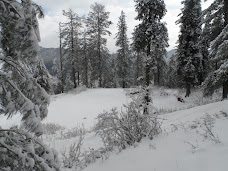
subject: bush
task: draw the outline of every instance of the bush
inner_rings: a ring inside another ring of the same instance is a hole
[[[64,127],[58,124],[52,123],[47,123],[43,124],[44,129],[46,134],[50,135],[51,134],[56,134],[57,132],[66,129]]]
[[[139,142],[141,141],[143,137],[148,137],[152,139],[161,132],[161,124],[159,123],[156,115],[150,116],[152,115],[143,115],[143,109],[134,101],[127,106],[123,106],[127,109],[126,110],[125,112],[118,112],[115,108],[113,109],[109,112],[105,112],[99,115],[97,119],[98,119],[98,123],[96,124],[95,129],[96,133],[100,135],[103,141],[106,148],[108,147],[109,148],[118,147],[121,149],[125,149],[127,145],[128,146],[132,146],[135,142]]]

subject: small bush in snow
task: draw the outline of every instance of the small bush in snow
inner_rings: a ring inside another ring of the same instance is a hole
[[[116,146],[122,149],[126,148],[126,146],[131,145],[132,145],[136,142],[140,142],[143,137],[148,137],[152,140],[154,136],[158,135],[161,131],[161,125],[158,121],[157,117],[156,116],[146,115],[143,114],[143,109],[134,101],[127,106],[125,106],[126,110],[125,112],[119,112],[115,109],[113,109],[109,112],[105,112],[99,115],[97,119],[98,119],[98,123],[96,124],[95,129],[96,133],[100,135],[106,147],[108,147],[112,148]]]
[[[82,127],[78,126],[76,126],[78,127],[75,127],[71,129],[70,129],[63,133],[62,138],[64,139],[68,139],[73,138],[80,137],[82,133],[84,135],[86,132],[86,130],[83,125]]]
[[[58,171],[60,167],[60,161],[59,161],[57,156],[58,156],[57,152],[53,149],[51,149],[42,143],[41,141],[27,133],[22,131],[23,130],[14,129],[6,130],[0,129],[0,170],[6,171],[28,171],[32,170],[47,171]]]
[[[43,124],[44,129],[46,134],[50,135],[51,134],[56,134],[57,132],[66,129],[64,127],[58,124],[52,123],[47,123]]]
[[[215,142],[215,143],[219,143],[221,142],[218,136],[219,135],[215,135],[217,134],[213,133],[212,129],[213,129],[215,123],[215,119],[209,115],[207,114],[204,118],[203,116],[203,120],[202,123],[200,127],[202,128],[203,132],[204,133],[198,133],[201,135],[206,139],[204,140],[209,140]]]
[[[66,148],[62,153],[61,151],[61,153],[63,157],[63,163],[64,167],[68,168],[77,167],[81,165],[80,158],[82,154],[81,150],[82,144],[83,146],[84,134],[81,134],[79,138],[79,141],[78,142],[71,145],[67,154]]]
[[[66,149],[63,151],[61,153],[63,157],[63,167],[66,168],[70,168],[76,170],[81,170],[85,168],[92,163],[96,162],[99,159],[107,159],[109,155],[109,150],[106,148],[102,148],[96,149],[90,148],[87,150],[83,151],[82,147],[83,145],[84,136],[85,134],[84,129],[81,129],[81,130],[78,141],[71,145],[69,149],[68,150]]]

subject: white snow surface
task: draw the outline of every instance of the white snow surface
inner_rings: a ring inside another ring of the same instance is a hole
[[[126,97],[125,93],[123,89],[89,89],[78,94],[70,93],[54,96],[51,97],[51,103],[49,107],[49,112],[45,122],[57,123],[69,128],[75,127],[75,126],[83,124],[86,129],[91,128],[95,123],[95,118],[101,113],[105,110],[110,110],[115,107],[121,110],[123,104],[129,103],[130,99]]]
[[[140,143],[135,147],[131,147],[117,154],[112,155],[107,161],[100,161],[86,168],[85,171],[151,171],[216,171],[227,171],[228,165],[227,161],[228,157],[228,137],[227,133],[228,127],[228,118],[221,118],[217,120],[213,129],[213,133],[219,137],[221,143],[215,143],[209,140],[205,140],[202,136],[196,133],[196,130],[191,130],[188,126],[194,121],[199,119],[207,114],[213,116],[216,112],[218,115],[220,111],[224,111],[228,113],[228,101],[224,101],[193,108],[172,113],[161,116],[164,120],[162,128],[167,131],[165,131],[153,140],[144,139],[142,143]],[[170,129],[172,124],[178,125],[178,130],[173,133]],[[195,150],[191,145],[196,146]],[[187,128],[182,128],[183,124]]]
[[[145,139],[140,143],[133,147],[128,148],[119,153],[115,152],[106,160],[99,159],[96,163],[90,165],[83,171],[172,171],[227,171],[228,165],[227,161],[228,157],[228,118],[221,116],[220,111],[228,112],[228,100],[209,104],[188,109],[189,107],[194,106],[195,100],[189,99],[185,99],[186,103],[179,103],[174,95],[178,92],[174,90],[165,90],[170,95],[166,96],[161,95],[160,90],[153,93],[153,105],[159,109],[172,110],[177,110],[179,111],[161,115],[163,133],[151,140]],[[90,128],[94,125],[96,116],[105,110],[109,110],[115,106],[121,111],[123,104],[129,103],[131,99],[126,96],[126,92],[122,89],[90,89],[79,93],[73,92],[55,96],[51,96],[51,103],[49,107],[49,112],[48,116],[44,121],[48,123],[55,123],[71,128],[83,123],[86,128]],[[216,143],[206,139],[195,130],[203,131],[199,125],[196,129],[190,129],[190,125],[197,120],[199,120],[207,114],[213,117],[217,113],[220,117],[216,121],[212,131],[218,137],[221,143]],[[102,146],[101,139],[93,132],[86,134],[83,144],[83,149],[93,148],[96,149]],[[53,139],[47,142],[50,146],[55,148],[59,152],[69,149],[70,145],[78,141],[78,137],[66,140],[57,140]],[[6,124],[6,119],[0,118],[0,124],[3,128]],[[14,116],[14,120],[11,120],[11,124],[19,122],[19,118]],[[176,125],[178,129],[173,132],[173,125]],[[72,171],[75,169],[62,169],[68,171]]]

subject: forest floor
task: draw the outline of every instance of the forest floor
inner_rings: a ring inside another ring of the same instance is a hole
[[[162,128],[163,132],[152,140],[145,139],[141,142],[120,152],[113,152],[106,160],[100,159],[86,168],[85,171],[143,171],[212,171],[226,171],[228,167],[227,158],[228,160],[228,136],[227,132],[228,128],[228,101],[219,101],[219,92],[211,98],[203,98],[201,91],[194,91],[192,97],[185,99],[183,96],[183,91],[181,90],[158,88],[155,87],[152,92],[153,104],[160,115],[159,117],[162,121]],[[132,100],[128,95],[130,90],[116,89],[83,89],[60,95],[51,96],[51,103],[49,107],[49,113],[44,123],[53,123],[61,125],[67,130],[73,130],[83,124],[85,129],[88,130],[84,138],[82,150],[92,149],[97,149],[103,146],[101,139],[91,130],[96,122],[96,117],[104,111],[108,111],[115,107],[119,110],[124,110],[123,104],[127,104]],[[78,141],[78,137],[70,138],[61,138],[62,135],[59,134],[45,135],[43,137],[47,144],[54,148],[60,153],[60,158],[64,150],[69,151],[70,146]],[[9,123],[17,123],[20,116],[15,116]],[[0,125],[6,125],[4,119],[0,117]],[[178,101],[176,97],[183,97],[184,103]],[[67,170],[74,170],[72,169],[64,169]]]

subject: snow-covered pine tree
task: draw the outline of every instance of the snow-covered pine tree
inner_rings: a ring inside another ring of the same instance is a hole
[[[89,35],[91,44],[93,44],[94,48],[93,59],[91,59],[92,75],[92,80],[97,80],[98,78],[99,83],[99,87],[103,87],[103,81],[104,67],[106,59],[104,55],[109,51],[106,47],[107,39],[103,37],[106,35],[111,35],[111,32],[107,30],[112,23],[112,22],[108,20],[109,18],[109,12],[105,12],[105,6],[101,4],[97,3],[95,3],[91,6],[91,10],[89,13],[86,21],[87,31]]]
[[[2,53],[0,55],[0,61],[4,64],[0,68],[0,114],[4,115],[9,118],[18,112],[22,115],[22,126],[20,129],[16,128],[9,129],[7,130],[0,127],[0,170],[19,171],[33,170],[50,171],[50,170],[57,171],[60,167],[60,163],[54,150],[50,149],[34,136],[33,135],[41,135],[43,131],[41,120],[45,118],[47,114],[47,106],[49,103],[49,97],[43,88],[37,83],[37,79],[34,76],[34,68],[37,68],[38,61],[37,54],[39,49],[38,42],[40,39],[37,16],[42,17],[43,15],[41,7],[35,4],[31,0],[26,0],[19,2],[15,0],[0,0],[0,30],[1,40],[0,49],[2,49]]]
[[[182,10],[181,14],[179,14],[180,18],[177,22],[177,24],[180,24],[180,33],[178,42],[177,55],[177,71],[180,78],[180,81],[185,85],[186,91],[186,97],[190,97],[189,96],[191,92],[191,86],[197,83],[198,81],[198,74],[200,67],[201,52],[200,51],[199,43],[201,32],[200,18],[201,14],[201,0],[185,0],[181,2],[184,6]]]
[[[214,20],[218,21],[218,16],[223,16],[222,22],[224,20],[224,24],[222,32],[212,41],[210,48],[210,61],[216,64],[216,70],[210,73],[204,83],[204,95],[208,95],[212,94],[215,90],[221,87],[223,87],[223,96],[222,98],[224,99],[228,97],[228,1],[226,0],[216,0],[204,11],[203,15],[208,15],[204,21],[208,23],[208,22],[212,21],[213,22]],[[210,15],[207,14],[212,14]]]
[[[63,47],[61,47],[65,50],[64,59],[64,65],[63,65],[66,76],[66,79],[68,78],[70,80],[66,80],[66,81],[66,85],[68,82],[68,89],[75,88],[79,85],[80,81],[80,55],[79,57],[80,46],[81,36],[80,38],[81,32],[81,26],[82,28],[81,18],[72,9],[68,9],[70,10],[68,11],[63,10],[63,15],[67,18],[67,22],[61,24],[62,26],[63,43]],[[73,86],[70,86],[72,82]]]
[[[34,77],[34,68],[37,68],[39,59],[38,61],[37,55],[39,48],[38,42],[40,39],[38,28],[38,23],[36,17],[37,13],[37,9],[32,5],[30,1],[24,1],[21,3],[14,1],[1,2],[4,8],[9,2],[9,9],[1,8],[1,15],[0,19],[2,40],[1,41],[1,47],[3,51],[3,54],[0,59],[4,63],[0,71],[1,86],[0,103],[3,108],[4,114],[10,117],[11,116],[18,111],[22,114],[24,126],[29,130],[38,134],[42,134],[41,120],[47,116],[47,106],[49,103],[49,97],[43,88],[39,85]]]
[[[88,54],[90,53],[88,53],[89,47],[89,43],[88,34],[86,30],[83,31],[82,46],[82,59],[83,57],[82,62],[83,68],[82,77],[83,85],[86,85],[84,86],[89,87],[89,62],[90,62]]]
[[[166,52],[165,48],[168,46],[168,36],[167,29],[164,23],[161,21],[164,16],[166,13],[166,8],[165,4],[163,0],[135,0],[136,4],[135,6],[138,14],[136,17],[137,21],[138,20],[142,22],[135,28],[135,31],[133,35],[134,43],[133,43],[136,50],[140,52],[145,52],[146,54],[145,65],[145,85],[147,88],[150,84],[151,79],[150,74],[152,73],[150,73],[152,69],[156,69],[159,76],[160,62],[162,57],[163,58]],[[149,96],[149,92],[147,92],[145,98],[145,102],[148,106],[151,100]],[[145,113],[148,113],[147,109],[145,109]]]
[[[53,88],[51,83],[51,79],[52,77],[49,73],[43,61],[43,59],[39,58],[38,61],[37,67],[34,72],[34,77],[37,81],[37,82],[41,87],[45,89],[45,90],[48,94],[52,94],[54,93]]]
[[[117,25],[118,31],[116,35],[116,46],[120,47],[121,48],[117,50],[117,74],[121,81],[122,87],[123,88],[129,87],[130,83],[130,78],[129,76],[131,72],[130,68],[131,68],[130,52],[129,45],[129,41],[127,35],[127,31],[126,16],[124,12],[122,11],[121,10],[121,15],[119,18],[118,24]]]

